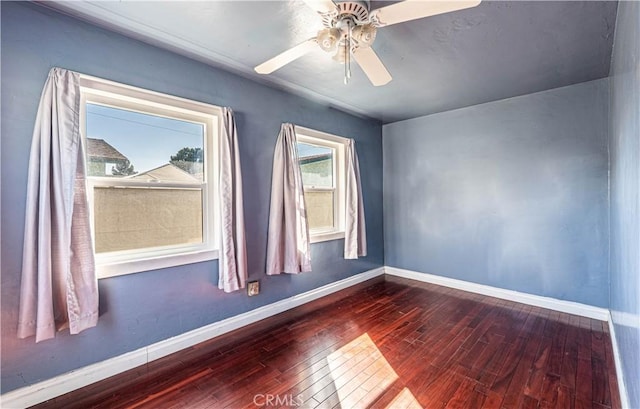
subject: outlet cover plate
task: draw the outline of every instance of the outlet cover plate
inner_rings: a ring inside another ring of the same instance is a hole
[[[259,281],[253,281],[247,283],[247,290],[248,296],[253,296],[258,295],[260,290],[259,287]]]

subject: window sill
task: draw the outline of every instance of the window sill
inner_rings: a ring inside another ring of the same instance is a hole
[[[170,255],[154,257],[132,261],[126,261],[103,264],[96,263],[96,267],[97,275],[99,279],[124,275],[153,270],[178,266],[217,259],[219,255],[217,250],[210,250],[206,251],[199,251],[176,255]]]
[[[338,231],[340,232],[331,231],[333,232],[318,233],[314,234],[310,234],[310,242],[311,244],[321,242],[342,239],[346,236],[345,235],[344,231]]]

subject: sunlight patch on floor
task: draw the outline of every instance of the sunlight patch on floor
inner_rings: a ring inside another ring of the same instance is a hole
[[[398,376],[371,339],[369,335],[365,333],[331,354],[327,358],[340,403],[343,408],[364,408],[372,403],[390,386],[397,380]]]
[[[405,408],[406,409],[422,409],[422,407],[408,388],[405,387],[394,399],[385,409]]]

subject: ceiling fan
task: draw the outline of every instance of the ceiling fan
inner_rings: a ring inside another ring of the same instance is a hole
[[[260,74],[269,74],[310,52],[318,46],[327,53],[335,53],[333,60],[344,64],[345,72],[344,77],[345,85],[349,81],[351,74],[350,64],[352,56],[365,73],[374,86],[386,85],[392,78],[385,66],[371,47],[375,39],[378,28],[435,15],[477,6],[482,0],[451,0],[447,1],[421,0],[405,0],[370,11],[370,1],[328,0],[302,0],[308,5],[318,12],[321,17],[324,28],[313,37],[291,48],[255,67],[255,71]]]

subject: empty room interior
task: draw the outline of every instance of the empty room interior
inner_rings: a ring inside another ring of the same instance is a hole
[[[1,102],[1,408],[80,408],[640,408],[640,1],[357,1],[327,0],[238,1],[54,1],[0,2]]]

